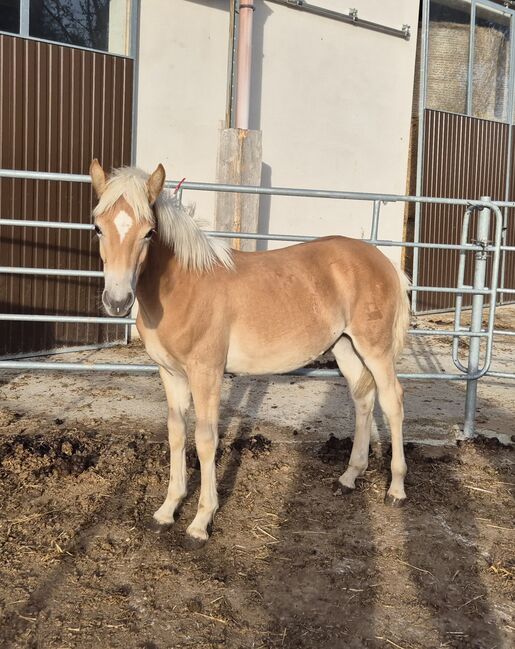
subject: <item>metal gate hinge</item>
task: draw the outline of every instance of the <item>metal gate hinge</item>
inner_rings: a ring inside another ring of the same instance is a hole
[[[349,16],[355,23],[358,19],[358,10],[355,8],[350,8],[349,11]]]
[[[482,248],[482,250],[476,250],[475,255],[476,255],[476,259],[485,259],[489,257],[489,252],[485,249],[492,243],[487,240],[471,240],[471,243]]]

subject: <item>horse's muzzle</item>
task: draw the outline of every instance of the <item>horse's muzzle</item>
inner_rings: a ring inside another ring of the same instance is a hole
[[[115,317],[122,317],[128,315],[135,301],[135,295],[131,290],[123,299],[115,299],[109,295],[108,291],[104,289],[102,296],[102,301],[108,315]]]

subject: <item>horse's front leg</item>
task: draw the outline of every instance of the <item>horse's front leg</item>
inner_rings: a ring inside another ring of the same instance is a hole
[[[174,513],[181,501],[186,495],[186,483],[187,479],[185,450],[186,434],[186,424],[185,415],[190,402],[190,390],[187,378],[179,374],[173,374],[161,367],[160,374],[165,389],[168,405],[168,427],[170,454],[170,477],[167,495],[163,504],[154,514],[154,519],[158,526],[156,531],[163,526],[170,525],[174,520]]]
[[[209,537],[208,528],[218,507],[215,465],[215,458],[218,441],[218,424],[220,399],[223,376],[223,367],[216,368],[196,366],[188,372],[196,414],[195,442],[201,469],[201,482],[199,503],[197,514],[187,530],[187,535],[197,543],[206,541]]]

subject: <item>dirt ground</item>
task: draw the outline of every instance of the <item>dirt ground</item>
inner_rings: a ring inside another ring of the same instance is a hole
[[[382,425],[383,456],[371,456],[369,469],[352,496],[335,495],[333,485],[349,459],[353,414],[342,379],[321,381],[297,378],[228,379],[225,387],[218,469],[221,504],[210,541],[200,550],[187,550],[183,544],[185,530],[195,513],[200,471],[192,445],[188,452],[189,494],[173,528],[158,536],[147,527],[152,513],[161,504],[166,491],[168,467],[164,396],[157,376],[38,374],[3,372],[0,395],[0,647],[55,648],[280,648],[507,648],[515,645],[514,446],[497,441],[511,442],[515,409],[514,383],[486,380],[480,387],[478,427],[488,438],[457,444],[455,435],[462,421],[464,386],[447,382],[406,382],[407,489],[410,502],[402,509],[389,509],[382,503],[388,480],[389,449]],[[417,339],[403,358],[401,370],[433,368],[449,371],[448,342]],[[79,358],[145,361],[144,353],[137,347],[75,355]],[[514,368],[512,342],[499,342],[498,366]],[[433,319],[432,326],[441,327],[445,320]]]

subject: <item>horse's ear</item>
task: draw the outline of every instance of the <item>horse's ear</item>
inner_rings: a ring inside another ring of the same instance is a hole
[[[148,180],[147,183],[149,198],[150,205],[153,205],[163,188],[165,181],[166,175],[165,170],[162,164],[159,164],[156,169],[151,175]]]
[[[102,167],[96,158],[92,160],[90,165],[89,172],[92,180],[92,184],[98,199],[101,197],[105,189],[107,180],[106,175]]]

